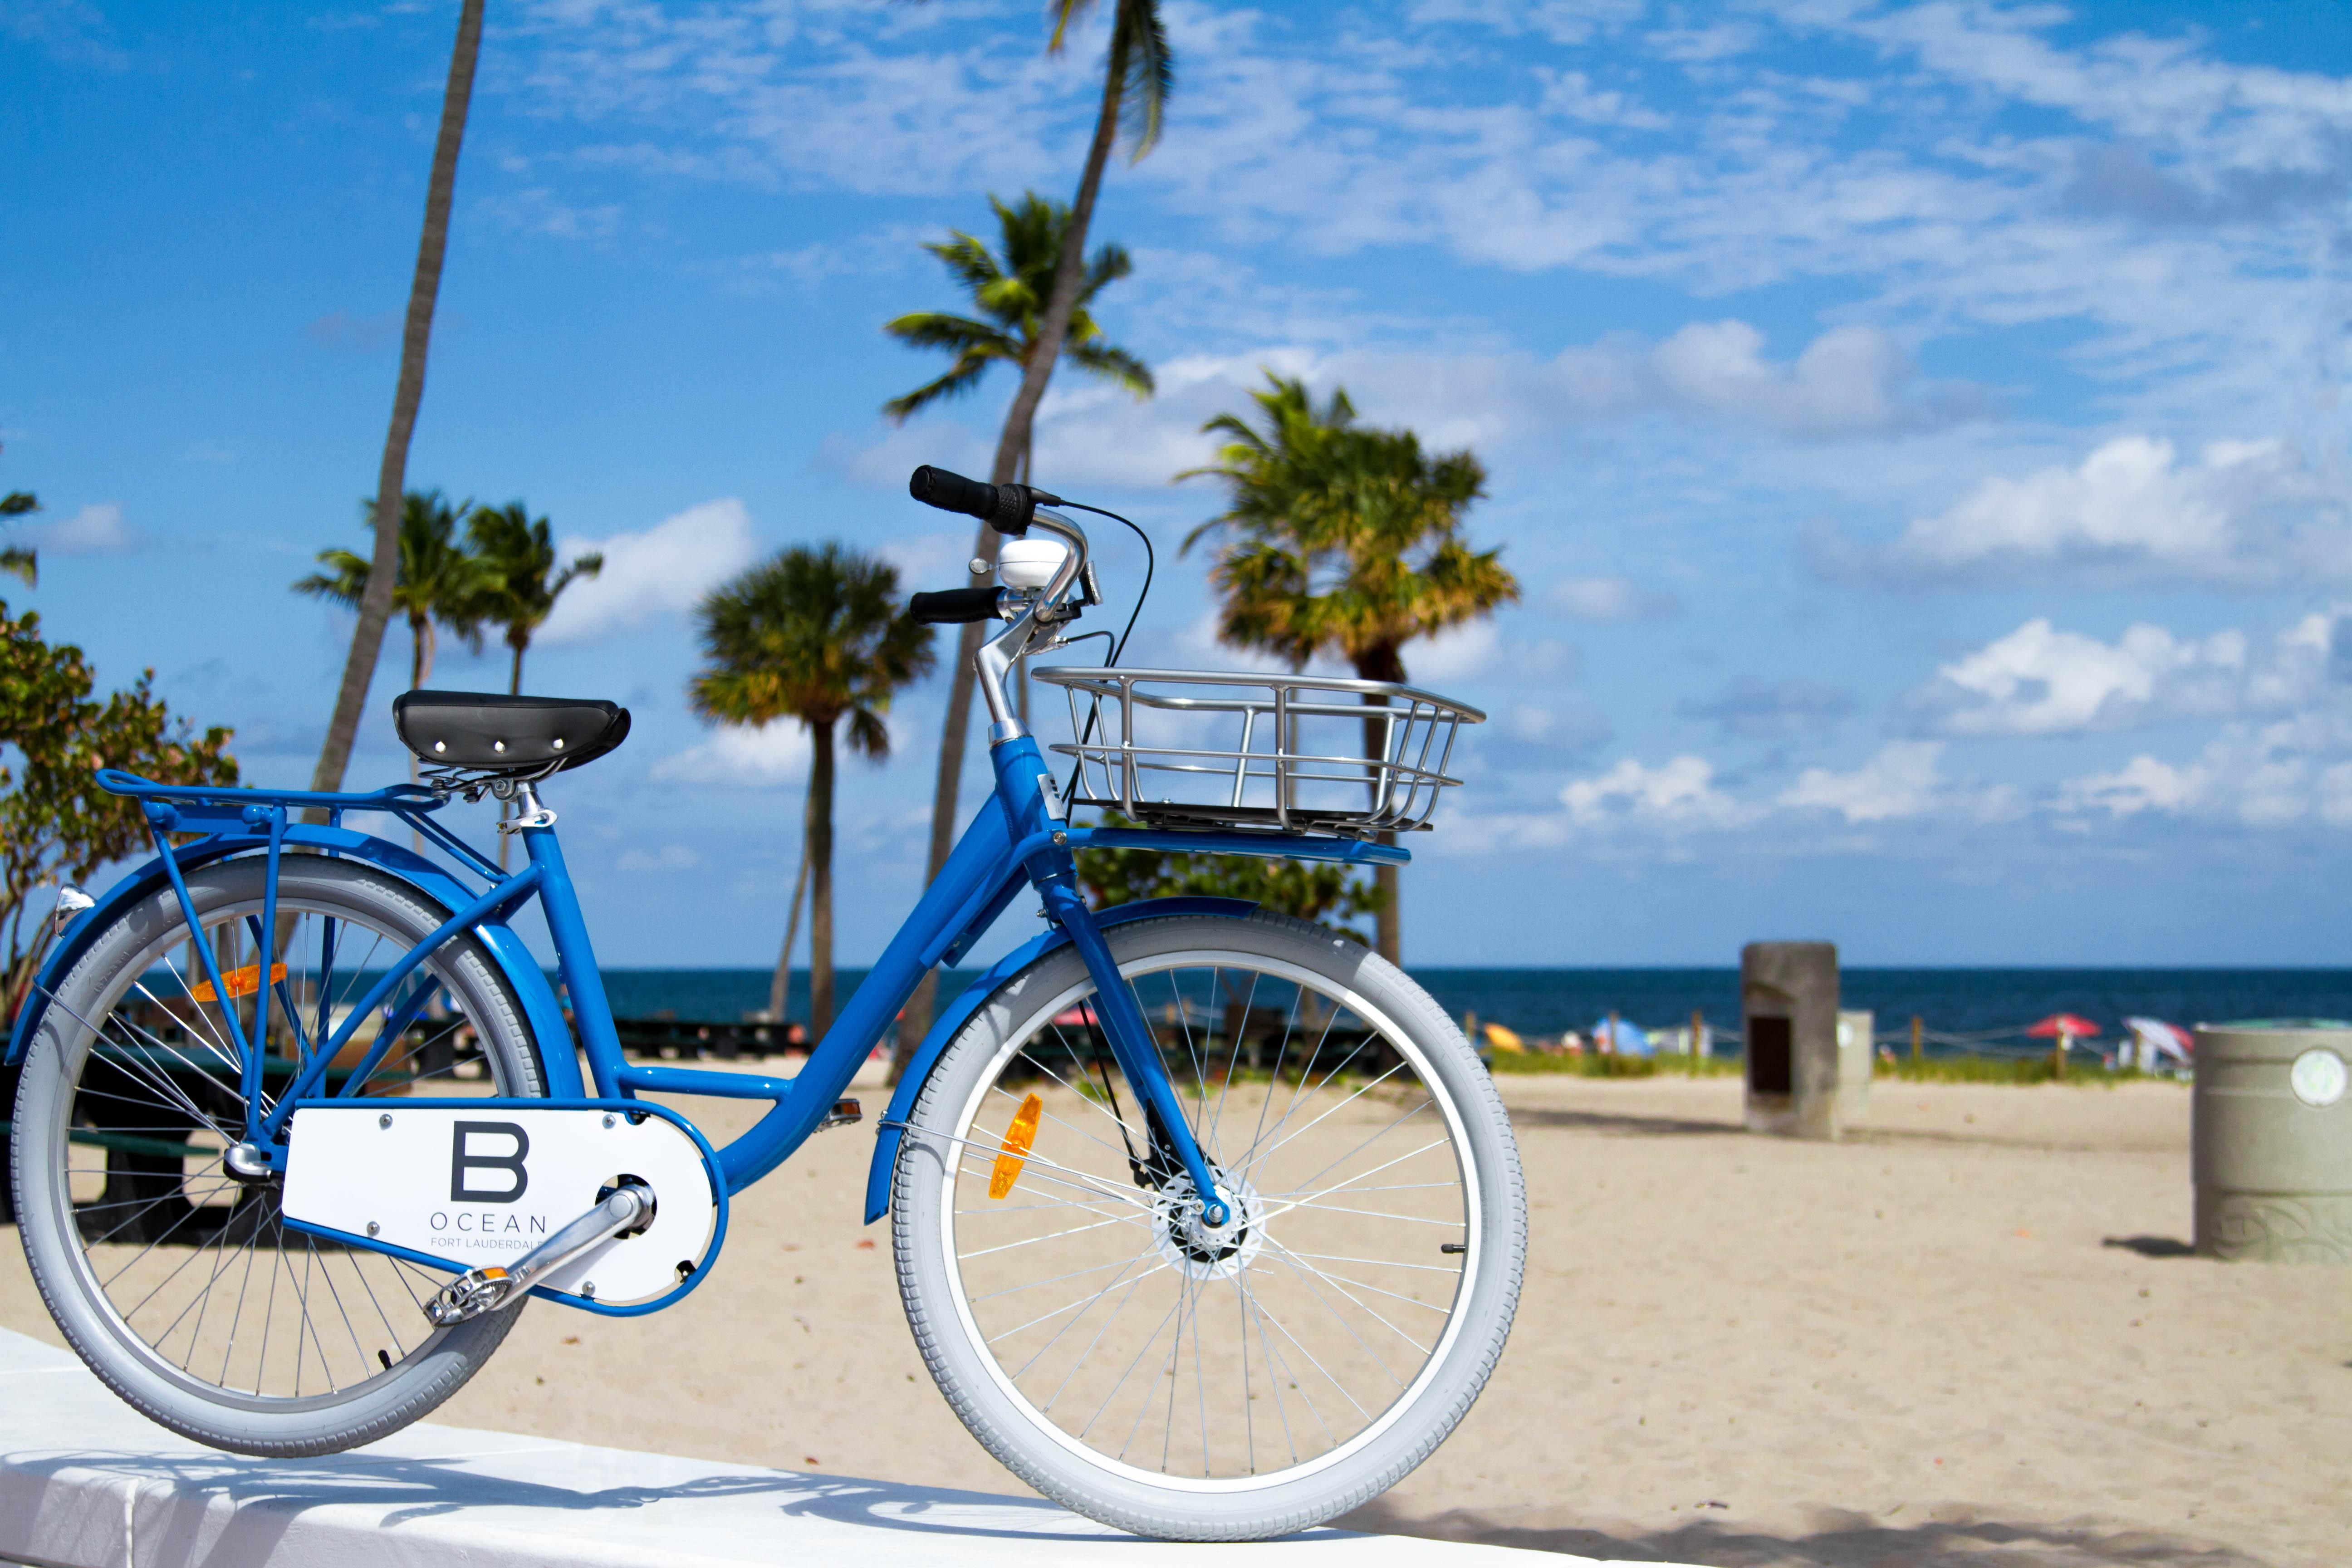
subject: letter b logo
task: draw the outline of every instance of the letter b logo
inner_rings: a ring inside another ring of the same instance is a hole
[[[451,1202],[511,1204],[524,1195],[529,1181],[524,1163],[530,1144],[523,1127],[509,1122],[460,1121],[454,1123],[453,1133],[450,1197]],[[478,1170],[502,1172],[511,1178],[510,1184],[484,1188],[472,1185],[470,1173]],[[499,1138],[512,1141],[511,1152],[476,1153],[472,1139]]]

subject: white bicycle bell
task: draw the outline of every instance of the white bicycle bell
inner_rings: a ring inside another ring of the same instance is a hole
[[[1003,584],[1019,591],[1043,590],[1064,563],[1067,547],[1060,540],[1045,538],[1013,538],[1003,541],[1000,547],[998,573]]]

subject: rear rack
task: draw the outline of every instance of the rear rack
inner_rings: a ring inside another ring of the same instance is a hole
[[[1437,695],[1399,684],[1320,677],[1062,666],[1034,669],[1034,679],[1066,690],[1074,740],[1049,748],[1077,763],[1067,805],[1111,809],[1151,826],[1172,828],[1250,827],[1362,838],[1427,828],[1442,789],[1462,784],[1445,773],[1457,726],[1484,721],[1484,712]]]

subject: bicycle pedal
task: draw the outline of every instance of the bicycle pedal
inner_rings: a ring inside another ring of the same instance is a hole
[[[430,1297],[424,1305],[425,1316],[436,1327],[449,1327],[470,1321],[499,1308],[512,1292],[509,1274],[502,1268],[471,1269]]]
[[[818,1131],[856,1123],[862,1120],[862,1108],[859,1100],[854,1098],[845,1098],[835,1101],[828,1114],[818,1123]]]

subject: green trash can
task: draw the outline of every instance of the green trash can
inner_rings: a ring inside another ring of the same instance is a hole
[[[2199,1026],[2195,1032],[2192,1155],[2195,1192],[2195,1242],[2198,1252],[2226,1260],[2334,1264],[2352,1263],[2352,1025],[2336,1020],[2284,1019]]]

